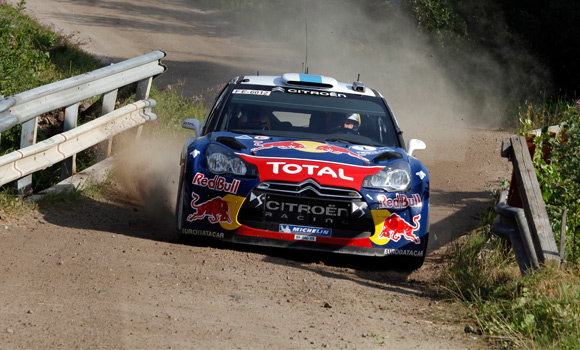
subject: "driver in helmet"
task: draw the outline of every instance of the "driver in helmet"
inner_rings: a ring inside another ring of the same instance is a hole
[[[358,134],[358,130],[360,126],[361,119],[359,113],[350,113],[344,116],[338,121],[338,125],[334,127],[330,128],[329,133],[341,133]]]
[[[246,106],[243,110],[242,127],[247,129],[266,130],[270,129],[269,124],[269,120],[267,112],[262,108],[255,106]]]
[[[358,131],[360,124],[360,115],[357,113],[353,113],[349,115],[348,115],[344,121],[343,126],[344,129],[348,129],[347,132],[358,133]]]

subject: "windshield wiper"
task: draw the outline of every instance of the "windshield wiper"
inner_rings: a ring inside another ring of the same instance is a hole
[[[332,142],[339,142],[353,144],[367,144],[364,142],[359,142],[342,138],[327,138],[324,140]]]
[[[340,138],[325,138],[325,141],[332,142],[338,142],[350,144],[360,145],[364,145],[380,147],[384,147],[385,146],[381,144],[367,139],[359,141],[355,140]]]
[[[230,132],[241,134],[254,135],[264,135],[269,136],[264,133],[259,131],[252,131],[245,129],[231,129],[227,131]]]

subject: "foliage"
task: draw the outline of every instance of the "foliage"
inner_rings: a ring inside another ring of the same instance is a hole
[[[13,8],[1,0],[0,11],[0,95],[9,96],[71,76],[99,68],[99,63],[95,58],[85,53],[76,45],[71,43],[68,38],[61,37],[42,26],[24,14],[25,1],[21,1]],[[2,133],[0,141],[0,155],[9,153],[19,148],[21,127],[18,125]],[[38,140],[46,138],[42,130],[39,130]]]
[[[503,348],[542,348],[576,349],[580,338],[580,307],[577,301],[580,296],[580,278],[576,270],[562,271],[548,267],[533,271],[521,278],[513,252],[504,240],[493,238],[485,229],[467,236],[465,242],[454,244],[448,253],[447,262],[440,279],[441,284],[447,294],[459,300],[469,309],[481,329],[488,335],[490,340]]]
[[[6,4],[0,5],[0,94],[8,96],[17,92],[45,84],[51,81],[52,77],[48,69],[50,65],[50,58],[48,49],[53,46],[58,37],[47,30],[41,30],[36,23],[31,20],[21,12],[25,2],[21,0],[16,9]]]
[[[544,126],[541,130],[542,136],[533,138],[536,148],[533,160],[544,199],[555,236],[558,241],[560,237],[563,209],[567,209],[566,234],[566,253],[567,261],[574,264],[580,265],[580,114],[580,101],[573,103],[559,103],[549,107],[544,105],[539,112],[534,112],[535,108],[529,103],[524,115],[520,115],[524,129],[521,133],[530,135],[528,130],[539,124]],[[559,125],[562,131],[554,138],[548,130],[548,125]]]
[[[573,0],[545,1],[536,0],[494,0],[501,6],[511,33],[518,36],[520,41],[532,52],[539,57],[542,63],[550,67],[555,85],[558,89],[557,94],[571,95],[578,92],[580,88],[580,47],[574,43],[580,35],[580,28],[578,24],[580,9],[580,2]]]
[[[189,118],[197,119],[203,121],[207,112],[205,106],[205,100],[202,96],[186,97],[181,94],[183,82],[179,81],[177,84],[168,86],[165,90],[161,90],[153,85],[150,95],[157,103],[153,110],[157,116],[157,120],[152,123],[148,123],[145,130],[148,135],[157,136],[162,134],[173,138],[189,136],[192,133],[181,127],[182,121]]]

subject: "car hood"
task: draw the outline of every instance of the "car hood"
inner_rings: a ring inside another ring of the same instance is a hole
[[[388,162],[396,159],[408,161],[405,151],[399,148],[391,147],[380,147],[339,142],[320,141],[314,140],[259,135],[241,134],[226,132],[215,132],[210,135],[209,142],[224,145],[236,153],[256,157],[302,159],[313,161],[320,161],[363,166],[371,166],[384,165]]]

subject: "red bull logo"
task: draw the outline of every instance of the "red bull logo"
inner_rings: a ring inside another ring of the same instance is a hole
[[[251,150],[254,155],[260,150],[277,148],[280,149],[293,149],[307,152],[322,153],[330,153],[338,155],[343,154],[362,160],[366,165],[370,163],[368,159],[360,155],[345,148],[323,143],[308,141],[284,141],[265,143],[262,144],[261,141],[256,141],[255,144],[257,147]]]
[[[363,160],[366,164],[370,163],[368,159],[354,152],[348,150],[344,148],[327,144],[317,146],[313,149],[336,154],[345,154],[358,159]]]
[[[259,147],[254,148],[251,150],[253,154],[256,154],[256,152],[265,149],[271,149],[275,148],[282,149],[306,149],[307,147],[303,144],[298,142],[290,141],[286,141],[274,142],[262,144],[261,141],[258,141],[254,144]]]
[[[420,239],[414,232],[419,230],[420,226],[420,221],[421,215],[417,215],[413,217],[414,226],[412,226],[397,214],[392,214],[384,221],[382,230],[378,236],[378,239],[388,239],[393,241],[398,242],[402,237],[419,245]]]
[[[377,195],[378,205],[379,203],[379,208],[399,209],[403,209],[409,207],[414,207],[421,206],[422,202],[421,198],[419,194],[414,194],[410,197],[397,193],[394,198],[388,197],[386,195],[382,194]]]
[[[207,178],[204,174],[197,172],[192,181],[192,184],[197,185],[208,188],[213,190],[229,192],[230,193],[236,194],[238,190],[240,184],[240,180],[233,179],[231,183],[227,183],[225,178],[217,175],[212,179]]]
[[[232,223],[229,213],[229,208],[228,204],[224,199],[220,197],[216,197],[209,200],[203,203],[197,204],[195,203],[199,200],[199,196],[196,193],[192,192],[192,196],[191,207],[196,211],[192,214],[188,215],[187,219],[188,223],[196,220],[201,220],[207,217],[210,223],[214,224],[220,222],[226,222],[230,224]]]

